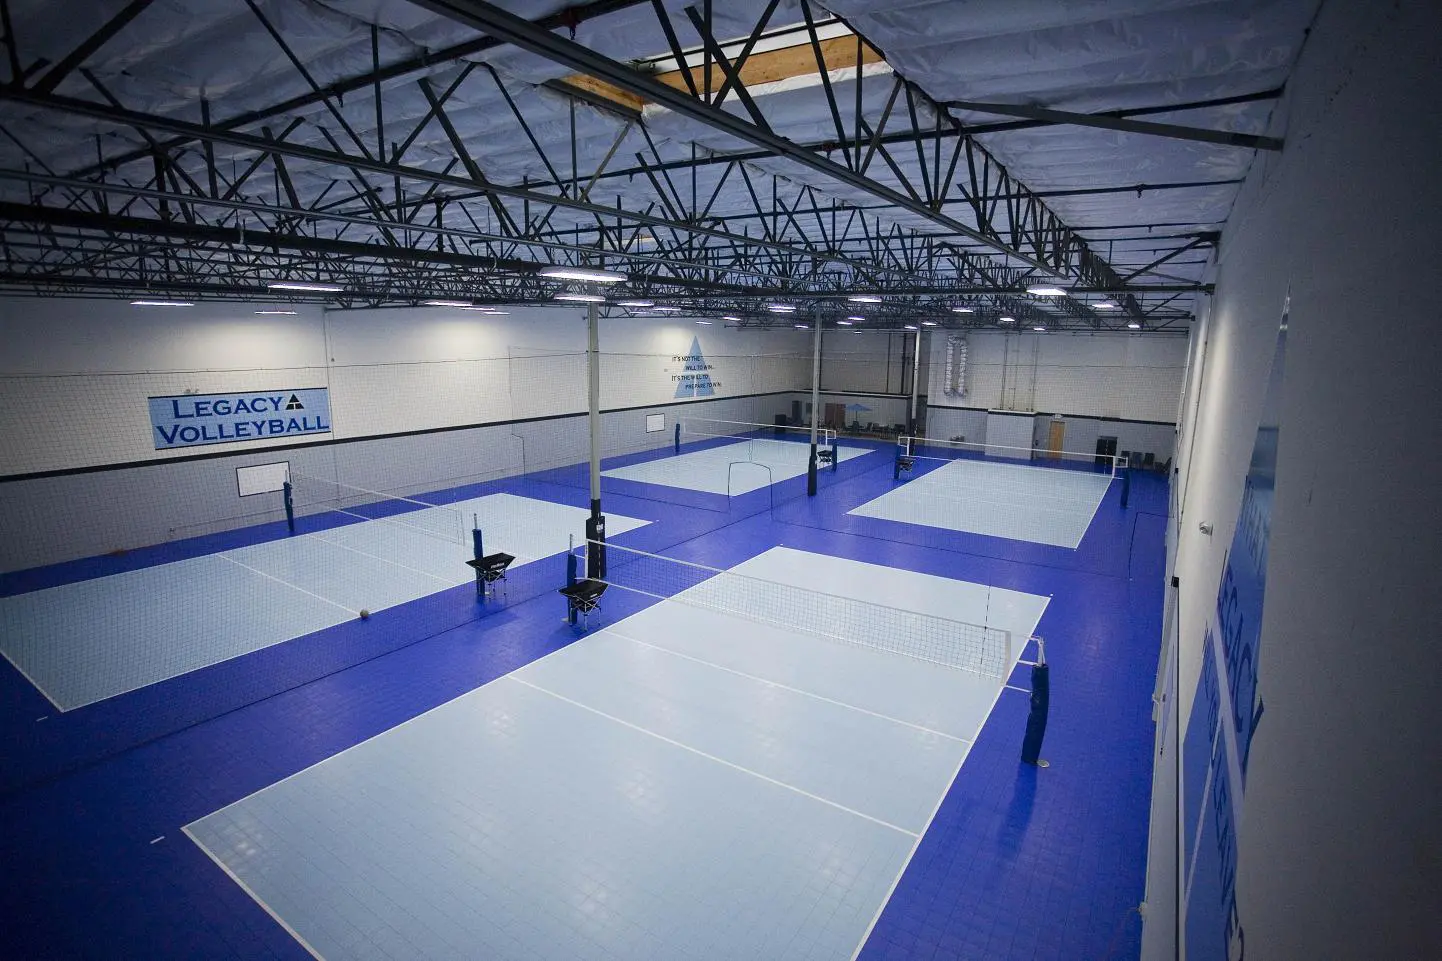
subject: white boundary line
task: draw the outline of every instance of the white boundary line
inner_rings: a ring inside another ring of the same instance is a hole
[[[940,731],[841,701],[728,667],[671,649],[634,638],[609,628],[602,628],[597,634],[609,634],[648,648],[773,687],[830,704],[946,739],[971,744],[968,739]]]
[[[60,714],[75,708],[66,708],[60,705],[39,683],[2,649],[0,649],[0,654],[5,660],[13,668],[53,706]]]
[[[737,764],[665,736],[515,676],[507,675],[515,682],[623,726],[742,773],[847,813],[908,836],[919,839],[920,835],[901,827]]]
[[[946,787],[938,799],[911,849],[907,854],[871,921],[863,933],[850,957],[854,961],[858,958],[889,903],[939,811],[952,790],[972,747],[968,746]],[[1006,686],[1003,682],[998,687],[992,703],[979,723],[972,741],[973,746],[989,719]],[[1049,595],[1027,637],[1035,635],[1036,629],[1050,604],[1051,599]],[[1027,644],[1025,642],[1014,655],[1018,662],[1023,655]],[[1010,671],[1015,671],[1015,661]]]
[[[263,900],[224,863],[199,840],[191,833],[190,826],[186,825],[180,829],[208,857],[249,897],[258,905],[284,930],[317,961],[324,961],[323,956],[283,918]]]

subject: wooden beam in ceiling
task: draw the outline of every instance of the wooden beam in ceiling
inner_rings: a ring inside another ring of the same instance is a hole
[[[814,75],[817,71],[815,55],[809,42],[752,54],[740,72],[742,81],[754,95],[758,86],[799,76]],[[633,111],[640,111],[649,103],[645,99],[583,74],[573,74],[558,81]],[[822,56],[828,71],[856,67],[856,36],[842,36],[820,41]],[[679,90],[689,90],[681,70],[674,70],[656,75],[655,80]],[[861,48],[861,61],[863,66],[884,61],[881,53],[863,41]],[[688,68],[697,89],[704,89],[704,67],[699,65]],[[714,92],[724,84],[724,76],[719,68],[713,65],[711,87]]]

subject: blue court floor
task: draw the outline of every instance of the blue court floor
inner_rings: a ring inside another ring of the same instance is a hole
[[[275,917],[321,957],[652,958],[849,958],[858,948],[998,695],[1003,680],[751,620],[688,603],[683,593],[621,620],[555,653],[189,825],[184,831]],[[907,595],[914,610],[975,623],[988,615],[987,590],[945,579],[778,547],[731,569],[745,575],[804,588]],[[1026,638],[1039,620],[1047,599],[998,589],[989,627]]]
[[[830,593],[902,591],[904,607],[927,593],[876,572],[848,583],[833,564],[838,560],[983,586],[981,597],[1035,596],[1052,672],[1053,702],[1042,771],[1017,762],[1027,707],[1028,667],[1014,670],[948,786],[944,768],[883,744],[897,720],[961,738],[925,709],[923,701],[853,703],[873,685],[828,688],[852,673],[808,655],[792,663],[796,676],[768,675],[769,662],[720,660],[695,614],[671,623],[672,603],[608,594],[589,637],[564,624],[555,594],[519,599],[496,614],[417,639],[385,654],[0,797],[0,816],[16,829],[0,834],[0,915],[6,919],[3,953],[22,958],[307,958],[308,950],[209,855],[224,850],[222,812],[243,816],[248,800],[304,789],[350,807],[389,803],[401,820],[454,815],[444,790],[416,791],[441,771],[470,802],[544,816],[540,833],[505,833],[499,864],[524,865],[487,917],[514,919],[486,930],[509,945],[537,943],[505,905],[516,892],[564,888],[593,924],[673,913],[717,939],[695,941],[691,957],[721,957],[732,940],[753,945],[792,924],[797,957],[846,957],[860,902],[874,903],[860,958],[1136,958],[1139,937],[1151,747],[1150,698],[1160,631],[1166,488],[1160,478],[1138,477],[1125,512],[1111,488],[1077,549],[937,529],[915,544],[905,538],[917,525],[847,513],[892,488],[890,461],[824,485],[821,495],[742,518],[649,499],[608,498],[607,511],[655,522],[614,538],[653,550],[671,532],[667,555],[723,569],[780,556],[769,577],[816,576]],[[643,824],[664,824],[681,872],[616,847],[625,875],[656,900],[612,899],[593,854],[609,838],[595,820],[619,808]],[[824,856],[786,845],[793,832],[835,838],[857,816],[770,783],[784,782],[915,834],[886,886],[840,870],[848,858],[893,863],[885,826]],[[717,920],[692,884],[722,884],[712,874],[752,870],[829,916],[824,925],[794,900]],[[447,712],[471,712],[470,736],[490,745],[485,755],[461,737],[406,737]],[[402,775],[379,782],[349,781],[351,760],[370,751],[392,754]],[[446,592],[414,600],[381,626],[390,631],[455,598]],[[625,929],[631,956],[662,956],[640,922]],[[375,859],[408,849],[403,835],[351,854]],[[761,789],[794,796],[796,809],[768,816]],[[713,824],[685,816],[713,798],[729,811]],[[749,623],[725,632],[742,646],[768,633]],[[522,481],[515,490],[540,499],[577,500]],[[369,930],[398,957],[411,950],[369,921]],[[312,822],[305,836],[339,838],[337,824]],[[743,773],[671,743],[675,741],[772,779]],[[432,935],[454,945],[458,931],[440,924]],[[600,784],[610,807],[577,789]],[[450,956],[487,957],[465,941]],[[185,834],[215,830],[204,850]],[[835,732],[822,716],[850,720]],[[940,745],[918,756],[944,761]],[[8,711],[5,724],[35,723]],[[738,852],[765,851],[760,865]],[[683,775],[670,753],[687,755]]]

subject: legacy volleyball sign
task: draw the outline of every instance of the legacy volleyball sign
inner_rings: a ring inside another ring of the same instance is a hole
[[[155,449],[208,445],[331,432],[327,387],[222,394],[152,397],[148,399]]]

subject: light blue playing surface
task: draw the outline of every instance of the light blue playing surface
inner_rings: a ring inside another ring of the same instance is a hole
[[[632,465],[603,471],[603,476],[719,494],[735,496],[763,488],[773,483],[805,474],[808,466],[809,444],[788,440],[757,438],[719,446],[694,450]],[[842,446],[836,451],[840,462],[875,452],[870,449]]]
[[[397,522],[373,520],[0,599],[0,652],[60,710],[67,711],[353,619],[361,609],[377,611],[473,581],[469,535],[458,534],[454,543]],[[581,543],[588,510],[506,494],[493,494],[451,505],[469,523],[478,514],[487,552],[502,551],[516,555],[515,567],[566,550],[573,535]],[[608,529],[614,535],[642,526],[646,521],[608,514]]]
[[[850,514],[1076,549],[1109,487],[1111,475],[991,461],[959,459],[900,483],[892,490],[850,511]]]
[[[665,601],[187,826],[185,832],[313,953],[324,958],[810,959],[850,957],[864,939],[1000,691],[1000,680],[693,607],[684,596]],[[776,547],[733,570],[772,580],[855,597],[878,597],[929,613],[1011,630],[1019,652],[1048,599]]]

